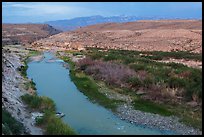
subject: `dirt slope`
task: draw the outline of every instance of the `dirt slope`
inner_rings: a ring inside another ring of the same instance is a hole
[[[2,24],[2,43],[3,45],[14,44],[23,44],[30,43],[36,40],[50,36],[62,32],[58,30],[57,30],[50,26],[45,24]]]
[[[107,49],[123,49],[128,50],[151,51],[189,51],[198,53],[202,53],[202,21],[198,20],[160,20],[158,21],[141,21],[125,23],[114,23],[100,24],[86,27],[70,32],[66,32],[55,35],[48,38],[37,41],[33,43],[32,47],[43,48],[56,48],[64,50],[65,49],[82,49],[85,47],[95,47]]]

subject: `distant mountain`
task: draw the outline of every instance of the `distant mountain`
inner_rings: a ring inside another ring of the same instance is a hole
[[[95,16],[85,17],[80,17],[67,20],[63,20],[49,21],[44,23],[52,26],[57,29],[64,31],[74,30],[81,27],[92,25],[103,23],[108,23],[112,22],[115,23],[130,22],[139,20],[156,19],[155,17],[145,17],[127,16],[119,16],[105,17],[99,15]]]

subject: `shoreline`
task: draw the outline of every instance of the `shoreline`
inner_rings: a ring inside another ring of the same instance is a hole
[[[41,53],[39,56],[38,52],[34,51],[35,52],[28,50],[24,49],[23,47],[19,48],[14,47],[16,45],[12,46],[12,51],[10,50],[10,46],[3,48],[3,55],[2,62],[4,62],[2,68],[3,69],[2,74],[2,109],[4,109],[8,111],[11,115],[13,117],[18,121],[23,124],[25,132],[24,131],[21,135],[27,134],[32,135],[46,135],[46,129],[36,125],[36,120],[34,119],[33,118],[32,114],[36,112],[40,112],[40,110],[36,110],[32,108],[30,108],[28,104],[23,101],[21,97],[27,94],[31,95],[32,96],[36,95],[36,91],[33,87],[32,82],[28,77],[23,75],[21,71],[27,71],[24,69],[18,70],[18,68],[24,66],[25,69],[26,64],[31,61],[38,61],[42,60],[44,56]],[[65,125],[61,119],[58,121],[57,117],[54,115],[52,116],[56,117],[55,122],[59,122],[56,124],[60,123],[65,132]],[[28,87],[26,89],[26,86],[30,86]],[[52,132],[56,132],[58,131],[54,131]],[[42,96],[37,96],[40,97]]]
[[[149,113],[138,110],[133,109],[132,106],[131,106],[127,104],[123,104],[117,108],[117,113],[115,114],[121,118],[121,119],[129,121],[130,123],[139,124],[146,126],[150,128],[157,128],[161,130],[167,130],[172,131],[179,135],[202,135],[202,131],[199,130],[181,123],[180,121],[179,123],[179,118],[175,116],[162,116],[158,114]]]
[[[156,114],[145,112],[138,110],[133,109],[132,105],[124,104],[118,106],[116,112],[111,111],[113,112],[112,113],[120,118],[120,119],[128,121],[133,124],[140,124],[150,128],[156,128],[160,130],[168,130],[174,132],[179,135],[202,135],[202,131],[186,125],[180,122],[179,123],[179,118],[173,115],[171,116],[162,116],[158,114]],[[106,95],[107,97],[112,98],[111,96]],[[69,72],[71,69],[72,68],[69,68]],[[71,57],[70,57],[71,59],[73,58]],[[65,62],[63,59],[62,60]]]
[[[22,49],[18,47],[16,48],[12,46],[12,51],[7,53],[7,49],[10,51],[10,46],[6,46],[8,47],[3,48],[2,61],[5,63],[2,63],[2,70],[3,68],[2,75],[3,75],[2,80],[2,108],[5,108],[15,119],[23,124],[25,128],[26,132],[32,135],[41,135],[43,134],[43,130],[37,126],[33,125],[34,121],[31,117],[32,117],[30,111],[20,98],[23,95],[29,92],[25,88],[24,84],[28,82],[29,82],[29,80],[24,78],[17,70],[17,68],[24,65],[22,58],[25,58],[28,54],[28,50]],[[16,52],[12,52],[16,50],[18,54]]]

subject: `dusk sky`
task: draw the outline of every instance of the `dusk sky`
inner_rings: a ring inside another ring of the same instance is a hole
[[[125,15],[129,16],[150,17],[156,17],[179,18],[197,18],[202,19],[202,2],[2,2],[2,13],[3,23],[38,23],[48,21],[65,19],[69,19],[77,17],[91,16],[95,15],[108,16],[112,16]]]

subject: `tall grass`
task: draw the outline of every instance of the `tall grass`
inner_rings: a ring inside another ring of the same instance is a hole
[[[22,100],[31,108],[36,109],[42,111],[50,110],[51,111],[55,111],[55,105],[53,101],[54,100],[52,100],[49,98],[44,96],[40,96],[34,95],[24,94],[26,95],[21,96]]]
[[[135,99],[133,105],[135,109],[140,110],[146,112],[148,112],[158,114],[165,116],[169,116],[173,114],[170,110],[169,110],[163,105],[154,103],[154,102],[149,101],[141,99]]]
[[[50,135],[75,135],[76,133],[72,128],[67,125],[68,124],[63,123],[61,119],[55,116],[55,113],[54,113],[50,111],[46,110],[43,117],[42,118],[38,118],[37,121],[36,120],[38,126],[43,126],[45,130],[45,134]]]
[[[17,120],[13,118],[9,112],[4,109],[2,109],[2,133],[5,135],[19,135],[24,134],[22,133],[26,130],[25,129],[22,123],[18,122]]]
[[[36,120],[37,125],[42,127],[45,129],[45,133],[49,135],[71,135],[76,134],[74,130],[70,128],[67,124],[63,123],[61,119],[57,117],[56,118],[55,112],[56,110],[54,102],[50,98],[42,96],[32,95],[26,94],[22,96],[21,95],[22,100],[31,108],[44,113],[43,117]]]

